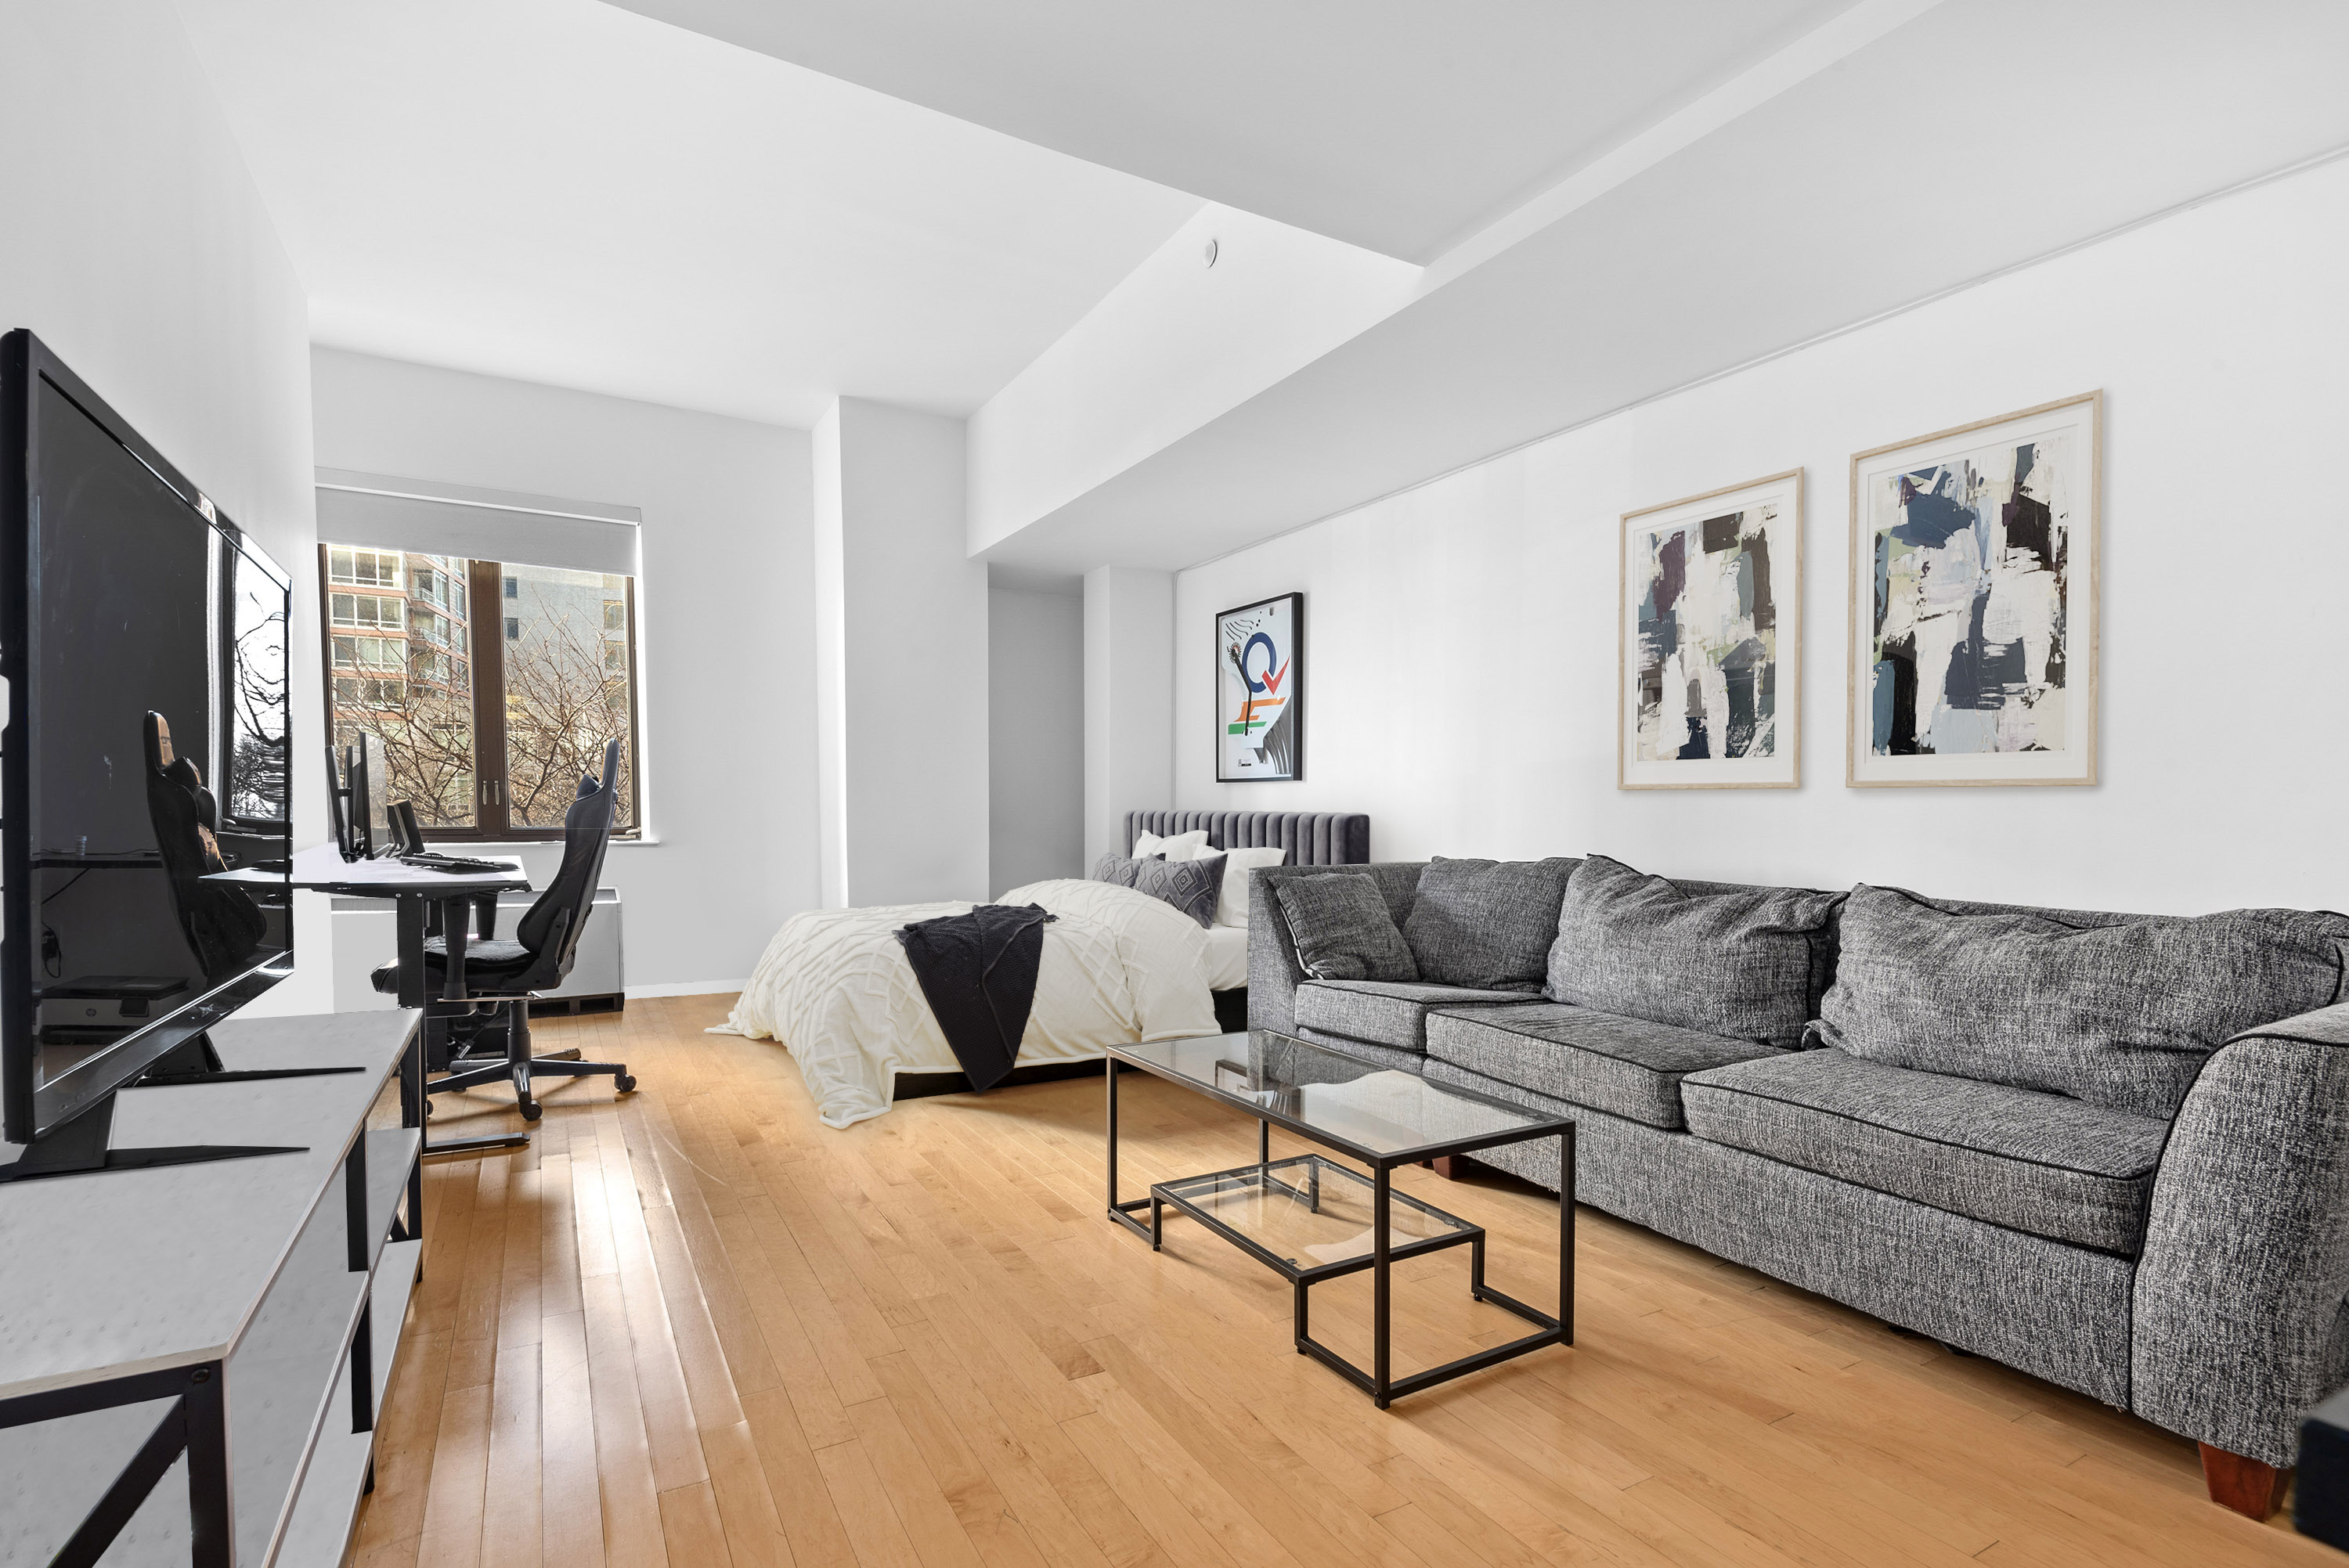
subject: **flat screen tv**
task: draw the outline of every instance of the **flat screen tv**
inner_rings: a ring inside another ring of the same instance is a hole
[[[7,685],[0,759],[0,1136],[26,1146],[110,1103],[114,1091],[146,1074],[218,1067],[202,1032],[292,973],[288,574],[26,330],[0,337],[0,676]]]

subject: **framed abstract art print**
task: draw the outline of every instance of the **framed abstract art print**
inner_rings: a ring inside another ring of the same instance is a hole
[[[1792,788],[1799,785],[1802,470],[1795,470],[1622,515],[1619,595],[1619,788],[1625,789]]]
[[[1216,777],[1218,781],[1292,780],[1302,779],[1304,669],[1303,593],[1292,593],[1219,613],[1216,617]]]
[[[2101,393],[2090,393],[1853,456],[1847,783],[1855,787],[2032,785],[2093,785],[2096,780],[2096,660]]]

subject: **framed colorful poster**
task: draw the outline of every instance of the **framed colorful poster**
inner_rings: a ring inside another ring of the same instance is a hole
[[[1798,469],[1622,515],[1619,595],[1619,789],[1792,788],[1799,785],[1802,470]]]
[[[1303,594],[1298,592],[1222,612],[1216,615],[1216,777],[1218,781],[1292,780],[1303,778]]]
[[[1851,480],[1852,532],[1847,782],[1853,787],[1983,785],[2093,785],[2096,780],[2096,656],[2101,393],[2092,393],[1854,455]]]

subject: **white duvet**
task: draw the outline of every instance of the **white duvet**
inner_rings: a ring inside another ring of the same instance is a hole
[[[969,912],[966,902],[807,912],[789,919],[771,942],[722,1032],[779,1040],[796,1059],[824,1124],[839,1129],[888,1111],[896,1073],[959,1070],[894,932],[913,922]],[[1160,899],[1103,882],[1054,879],[1013,890],[995,902],[1013,905],[1038,903],[1059,917],[1046,925],[1034,1001],[1018,1055],[1019,1065],[1099,1058],[1107,1045],[1218,1033],[1204,966],[1206,931]]]

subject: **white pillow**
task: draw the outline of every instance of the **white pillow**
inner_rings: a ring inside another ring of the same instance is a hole
[[[1287,850],[1276,847],[1227,850],[1215,923],[1246,929],[1248,924],[1249,903],[1249,872],[1255,868],[1282,865],[1287,858]]]
[[[1164,838],[1147,831],[1139,834],[1130,855],[1139,860],[1153,854],[1162,854],[1169,863],[1196,859],[1206,844],[1207,830],[1195,830]]]

